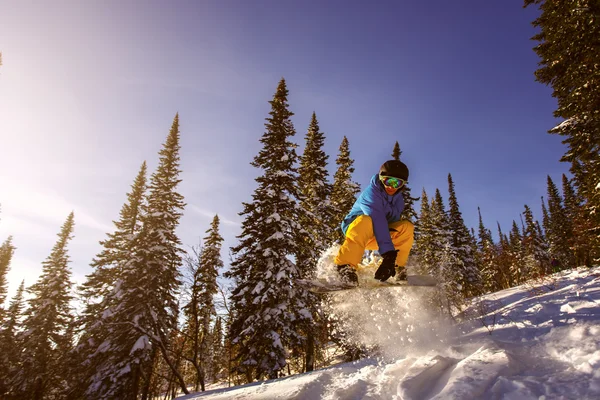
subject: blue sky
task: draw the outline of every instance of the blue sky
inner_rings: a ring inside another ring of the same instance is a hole
[[[220,214],[225,241],[224,260],[228,262],[228,247],[236,243],[243,201],[250,201],[258,170],[249,165],[259,150],[270,100],[281,77],[287,80],[300,153],[311,115],[314,110],[324,133],[332,171],[342,137],[347,135],[356,169],[354,179],[364,187],[398,141],[411,172],[410,185],[417,196],[424,187],[431,196],[438,187],[447,198],[447,174],[452,172],[463,216],[470,227],[477,225],[477,207],[481,206],[485,224],[495,231],[497,220],[506,232],[527,203],[540,215],[540,197],[546,194],[546,174],[558,183],[567,166],[558,161],[565,150],[558,137],[545,133],[558,122],[551,116],[556,104],[549,89],[533,80],[538,59],[533,50],[535,8],[522,9],[522,1],[487,2],[466,0],[458,2],[258,1],[56,1],[47,6],[38,2],[0,0],[0,48],[4,63],[0,70],[0,241],[12,234],[17,248],[9,276],[12,291],[22,279],[34,283],[68,213],[75,210],[75,238],[70,246],[74,279],[81,284],[91,259],[100,249],[98,242],[109,232],[143,160],[152,172],[175,113],[180,112],[183,180],[180,188],[188,203],[179,232],[186,248],[199,242],[215,213]]]

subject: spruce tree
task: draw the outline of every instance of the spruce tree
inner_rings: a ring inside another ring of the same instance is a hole
[[[240,243],[232,248],[235,258],[227,275],[234,280],[231,301],[233,310],[230,333],[236,354],[237,370],[245,375],[247,380],[278,377],[286,365],[288,349],[301,347],[305,340],[298,331],[299,327],[311,322],[312,316],[305,312],[307,301],[304,290],[296,286],[295,282],[300,276],[300,272],[290,257],[299,253],[298,232],[304,228],[299,223],[302,211],[295,200],[299,195],[295,165],[297,160],[296,145],[289,140],[295,133],[287,100],[288,92],[284,78],[279,83],[271,104],[270,117],[266,119],[265,132],[260,140],[263,146],[252,162],[253,166],[262,170],[262,175],[255,179],[258,183],[251,203],[244,203],[242,233],[238,236]]]
[[[499,241],[496,247],[496,251],[497,257],[496,264],[498,272],[499,284],[500,289],[506,289],[512,287],[512,282],[510,270],[510,246],[508,237],[503,233],[499,222],[497,222],[497,225]]]
[[[329,203],[332,187],[328,182],[327,162],[328,158],[323,149],[325,138],[319,127],[315,112],[314,112],[305,138],[306,144],[303,154],[300,158],[299,177],[299,186],[301,198],[300,205],[304,211],[301,223],[308,234],[301,235],[301,252],[298,256],[298,265],[304,278],[310,276],[314,271],[316,264],[316,258],[327,246],[327,241],[331,234],[331,226],[329,222],[333,217],[332,209]]]
[[[23,351],[20,358],[21,368],[14,381],[14,394],[33,399],[59,398],[59,394],[61,381],[60,372],[63,368],[59,361],[63,359],[60,351],[69,345],[65,342],[70,339],[67,334],[73,311],[70,304],[72,283],[67,246],[72,237],[75,215],[71,212],[62,227],[56,243],[47,259],[42,263],[43,267],[42,273],[37,282],[27,290],[31,296],[23,324],[24,328],[21,338]]]
[[[428,196],[424,188],[423,187],[421,198],[421,205],[420,214],[416,224],[414,233],[415,241],[413,256],[418,259],[417,265],[421,266],[428,272],[437,272],[431,268],[434,268],[435,261],[433,254],[433,230],[430,207]],[[426,271],[418,271],[422,273]]]
[[[392,152],[392,158],[399,161],[401,156],[402,152],[400,149],[400,147],[398,141],[396,141]]]
[[[473,251],[472,238],[460,212],[454,184],[451,174],[448,174],[449,208],[449,226],[452,233],[452,245],[457,250],[459,259],[461,260],[461,268],[463,269],[460,275],[462,280],[458,282],[462,288],[462,294],[468,297],[482,293],[482,278],[476,262],[475,255]]]
[[[334,212],[329,199],[332,191],[332,185],[328,183],[327,162],[328,158],[323,149],[325,137],[320,128],[314,112],[305,138],[306,144],[303,154],[300,158],[299,176],[300,204],[303,211],[301,218],[301,224],[305,232],[301,232],[297,240],[300,245],[296,261],[302,278],[311,278],[316,270],[317,259],[328,246],[333,233],[331,221],[334,217]],[[311,324],[303,327],[303,331],[307,338],[306,349],[298,349],[297,353],[303,352],[305,356],[305,370],[310,371],[314,370],[316,338],[322,328],[321,323],[313,323],[318,321],[320,299],[315,293],[305,293],[308,301],[308,310],[313,316]]]
[[[543,219],[548,221],[544,225],[544,229],[549,247],[549,252],[551,257],[556,264],[556,268],[564,269],[574,267],[574,262],[569,245],[572,239],[573,232],[568,218],[563,205],[563,201],[557,187],[552,180],[550,176],[547,177],[548,189],[548,216]]]
[[[479,267],[484,285],[487,291],[493,292],[499,290],[502,286],[501,282],[502,280],[498,270],[497,261],[497,256],[495,244],[492,237],[491,231],[484,226],[480,208],[478,207],[479,222],[478,235],[478,253],[477,255]]]
[[[525,218],[525,229],[523,234],[523,238],[525,257],[525,273],[527,278],[537,278],[545,275],[550,272],[550,260],[548,252],[548,247],[543,238],[540,232],[539,223],[534,220],[531,210],[526,204],[523,214]]]
[[[0,324],[3,320],[3,306],[6,298],[8,281],[6,277],[10,268],[10,264],[15,248],[12,244],[12,236],[8,236],[10,237],[0,246]]]
[[[343,233],[340,228],[341,223],[351,209],[356,199],[357,194],[360,192],[360,185],[352,180],[352,175],[354,172],[354,161],[350,156],[349,143],[346,137],[344,136],[340,145],[338,155],[336,161],[337,169],[334,175],[334,180],[330,200],[333,214],[330,221],[330,228],[332,232],[331,242],[335,242],[342,243],[345,238]]]
[[[546,204],[543,196],[541,197],[542,217],[542,225],[545,232],[547,232],[549,227],[550,227],[550,215],[546,206]]]
[[[524,269],[525,261],[525,256],[523,244],[523,238],[516,222],[513,219],[512,228],[509,237],[509,268],[510,278],[513,285],[519,285],[525,281],[526,274]]]
[[[6,318],[0,326],[0,349],[3,349],[0,353],[0,371],[4,371],[0,376],[0,398],[7,399],[11,398],[15,391],[11,391],[11,381],[18,372],[20,368],[19,361],[22,348],[20,330],[24,307],[24,281],[22,281],[17,291],[15,296],[11,301],[6,314]]]
[[[223,239],[219,232],[220,221],[218,215],[214,216],[210,229],[206,231],[207,235],[204,239],[204,243],[195,263],[190,263],[192,267],[193,279],[189,301],[183,308],[185,320],[185,328],[183,333],[187,340],[187,344],[184,348],[184,358],[193,365],[195,372],[195,391],[201,390],[205,392],[206,379],[211,369],[212,356],[210,358],[211,336],[211,323],[216,317],[216,311],[213,297],[218,293],[217,278],[220,270],[224,265],[220,255]]]
[[[141,218],[146,188],[146,162],[144,161],[131,187],[131,191],[127,195],[127,201],[121,208],[118,221],[113,221],[115,231],[107,234],[107,238],[100,242],[102,249],[93,260],[91,264],[93,271],[79,288],[80,299],[83,304],[83,309],[77,321],[77,344],[71,353],[68,368],[70,377],[68,398],[76,399],[82,397],[88,381],[94,373],[93,368],[84,368],[80,366],[90,364],[89,358],[106,339],[108,332],[108,327],[104,320],[103,315],[116,307],[117,297],[111,294],[115,289],[115,284],[121,280],[124,266],[131,259],[131,255],[134,250],[133,239],[139,232],[141,228]]]
[[[548,132],[564,136],[564,143],[569,146],[561,161],[571,162],[571,170],[583,201],[582,205],[592,234],[592,258],[600,258],[600,197],[598,188],[600,183],[600,96],[600,54],[598,40],[600,36],[600,3],[596,0],[579,0],[575,1],[555,0],[525,0],[525,6],[538,3],[541,14],[532,24],[541,30],[532,38],[540,43],[534,49],[540,58],[540,68],[535,71],[536,80],[544,84],[552,86],[553,91],[552,95],[557,99],[558,107],[554,113],[554,117],[563,118],[563,122]]]
[[[412,197],[411,192],[408,182],[402,189],[402,193],[404,201],[404,207],[403,211],[401,215],[401,219],[410,221],[414,223],[417,217],[417,214],[414,208],[414,202],[420,199]],[[393,159],[400,161],[400,157],[402,153],[399,144],[396,140],[392,154]]]
[[[591,227],[589,219],[585,215],[582,205],[583,201],[573,187],[572,182],[563,173],[562,180],[562,188],[564,200],[564,207],[567,223],[568,225],[566,229],[572,233],[568,239],[568,243],[574,262],[574,266],[591,266],[591,239],[590,235]]]
[[[105,301],[110,307],[102,313],[102,323],[107,327],[104,339],[90,358],[89,363],[94,373],[86,386],[85,399],[107,399],[112,398],[135,399],[142,391],[154,362],[154,354],[159,351],[184,393],[189,393],[169,353],[171,336],[177,325],[179,277],[178,269],[181,264],[180,240],[175,232],[184,206],[183,198],[177,191],[180,171],[179,166],[179,116],[176,114],[169,134],[159,154],[160,162],[150,181],[146,204],[143,208],[140,231],[134,235],[130,257],[123,267],[119,279]]]
[[[85,307],[82,313],[81,321],[84,330],[88,333],[92,332],[92,327],[96,322],[101,311],[109,307],[109,305],[100,303],[101,299],[106,299],[108,294],[114,289],[115,282],[120,279],[124,265],[130,258],[133,247],[133,239],[140,230],[142,211],[146,189],[146,182],[147,166],[144,160],[131,187],[131,192],[127,193],[127,201],[121,208],[118,221],[113,221],[116,231],[107,234],[107,239],[100,241],[103,250],[93,259],[91,266],[94,270],[87,278],[86,282],[80,287],[81,296],[85,303]],[[87,336],[86,340],[91,339]]]
[[[450,303],[445,306],[449,313],[452,311],[451,306],[458,307],[462,304],[463,299],[462,292],[462,283],[466,281],[464,261],[460,257],[459,251],[453,244],[452,232],[449,219],[444,205],[440,190],[436,189],[435,197],[431,203],[430,209],[433,231],[434,240],[435,264],[438,270],[438,276],[440,279],[440,285],[444,294],[443,298]]]

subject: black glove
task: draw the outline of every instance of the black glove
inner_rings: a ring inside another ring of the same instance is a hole
[[[383,282],[392,277],[396,274],[395,267],[395,262],[398,251],[394,249],[393,251],[389,251],[385,253],[381,254],[383,260],[376,272],[374,278]]]

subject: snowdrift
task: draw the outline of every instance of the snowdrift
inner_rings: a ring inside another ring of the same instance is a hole
[[[359,312],[352,314],[356,335],[369,344],[378,344],[382,355],[285,378],[184,396],[179,399],[241,400],[250,399],[404,399],[408,400],[427,399],[600,399],[600,268],[590,269],[582,268],[561,273],[541,282],[521,286],[477,298],[466,312],[473,319],[456,325],[425,312],[418,307],[420,292],[411,293],[404,288],[386,288],[369,291],[368,295],[352,291],[339,298],[340,304],[347,304]]]

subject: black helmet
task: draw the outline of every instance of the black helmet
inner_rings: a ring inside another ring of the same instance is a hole
[[[384,163],[381,167],[379,173],[380,176],[389,176],[399,178],[408,181],[409,173],[408,167],[405,164],[398,160],[389,160]]]

